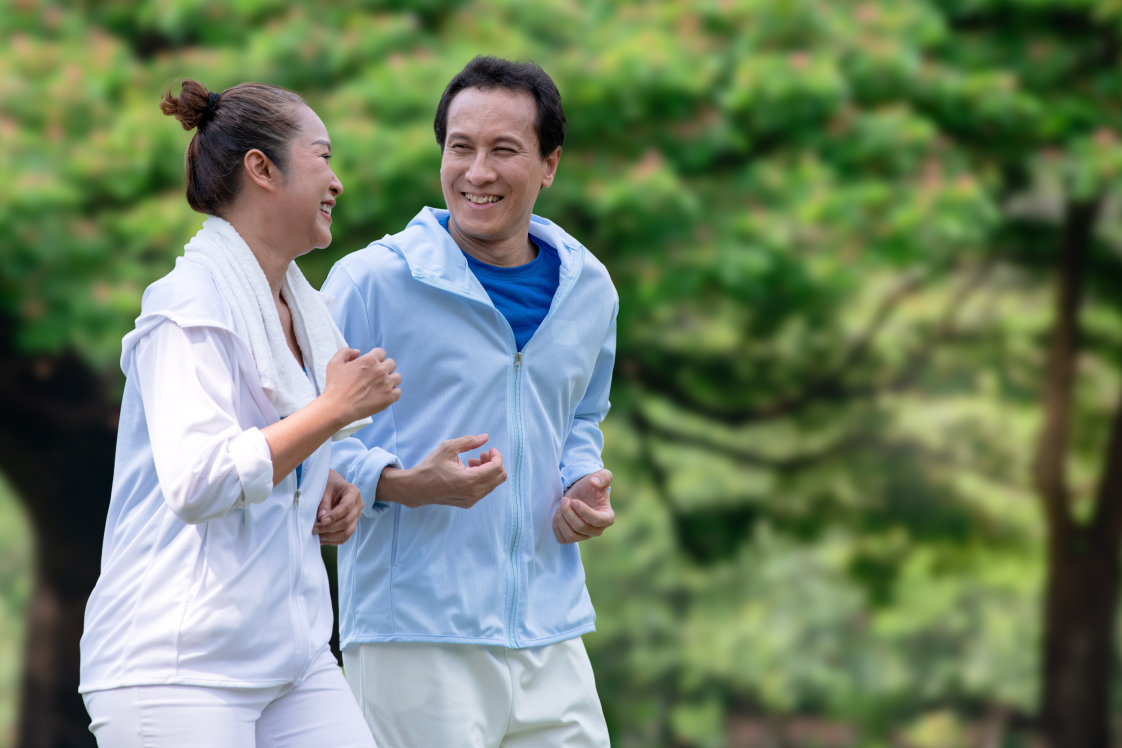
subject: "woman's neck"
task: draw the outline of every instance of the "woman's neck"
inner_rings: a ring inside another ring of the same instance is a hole
[[[289,248],[281,238],[276,236],[276,230],[259,217],[234,211],[225,219],[232,225],[249,247],[257,260],[263,271],[275,301],[280,302],[280,291],[288,268],[298,253]]]

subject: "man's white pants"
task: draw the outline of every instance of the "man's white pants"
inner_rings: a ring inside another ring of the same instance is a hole
[[[325,651],[305,678],[298,683],[266,688],[223,688],[177,685],[159,685],[119,688],[85,693],[84,698],[99,748],[285,748],[377,748],[331,653]]]
[[[580,637],[542,647],[521,649],[477,645],[401,642],[354,644],[343,652],[345,674],[380,748],[609,748],[609,738],[589,659]]]

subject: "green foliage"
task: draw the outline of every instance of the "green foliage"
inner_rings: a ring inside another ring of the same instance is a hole
[[[189,76],[216,90],[247,79],[294,87],[317,109],[333,136],[336,169],[346,189],[335,212],[333,247],[300,260],[315,283],[339,257],[401,227],[423,205],[442,205],[431,117],[444,84],[475,53],[536,59],[559,84],[570,124],[558,179],[535,209],[569,229],[608,265],[621,296],[619,358],[607,431],[620,523],[583,550],[601,631],[588,639],[610,720],[620,745],[720,744],[730,714],[822,714],[859,722],[874,732],[914,716],[919,734],[955,721],[926,710],[989,705],[1028,711],[1033,703],[1040,532],[1027,483],[1040,366],[1041,270],[1055,241],[1057,204],[1114,189],[1122,173],[1116,40],[1122,6],[1107,0],[878,0],[459,1],[298,3],[269,0],[109,0],[70,6],[10,0],[0,8],[0,311],[17,318],[20,343],[28,352],[74,346],[109,373],[147,284],[163,275],[201,222],[182,199],[183,130],[155,106],[162,90]],[[1100,343],[1081,408],[1091,416],[1080,443],[1079,473],[1089,479],[1118,382],[1117,221],[1104,224],[1092,328]]]
[[[26,611],[30,598],[32,575],[32,531],[16,499],[6,484],[0,481],[0,748],[9,748],[16,744],[16,723]]]

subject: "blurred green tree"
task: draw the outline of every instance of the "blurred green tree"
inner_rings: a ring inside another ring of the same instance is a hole
[[[1040,717],[1046,737],[1059,748],[1103,748],[1113,744],[1110,723],[1122,538],[1122,413],[1116,377],[1107,391],[1098,390],[1096,408],[1079,410],[1078,373],[1098,364],[1118,372],[1117,341],[1111,328],[1117,319],[1121,263],[1109,211],[1122,171],[1122,151],[1118,139],[1122,78],[1118,70],[1122,25],[1122,7],[1112,2],[986,2],[942,2],[955,38],[937,52],[941,61],[961,69],[996,68],[1006,70],[1010,83],[1036,103],[1039,115],[1022,123],[1015,135],[996,142],[989,122],[965,123],[961,116],[948,117],[946,130],[992,172],[993,191],[1004,206],[1003,223],[992,242],[1010,261],[1052,276],[1055,290],[1043,389],[1043,417],[1033,467],[1034,484],[1043,510],[1047,540]],[[1077,468],[1072,464],[1077,450],[1098,452],[1098,459]]]
[[[23,746],[89,744],[85,713],[75,693],[82,609],[96,576],[111,477],[119,339],[131,326],[144,287],[167,271],[201,221],[182,199],[182,153],[188,137],[155,107],[160,91],[187,75],[217,90],[244,80],[263,80],[299,90],[329,125],[345,194],[336,213],[334,246],[300,261],[315,283],[340,255],[401,227],[423,204],[441,205],[431,116],[443,85],[475,53],[538,60],[560,84],[570,124],[559,180],[536,209],[568,228],[607,263],[621,295],[619,358],[609,430],[613,453],[631,478],[618,493],[630,522],[585,552],[602,627],[592,648],[614,732],[627,744],[710,743],[726,712],[810,710],[861,719],[947,700],[1025,705],[1032,696],[1003,682],[1033,660],[1013,651],[980,677],[969,674],[973,637],[1022,643],[1031,626],[1010,637],[993,616],[1032,572],[1036,524],[1015,508],[1024,491],[1022,443],[1034,425],[1038,337],[1048,320],[1022,306],[1049,277],[1060,278],[1037,471],[1049,542],[1041,711],[1057,748],[1106,746],[1122,511],[1122,447],[1106,437],[1118,371],[1117,259],[1104,212],[1122,161],[1118,140],[1118,4],[1110,0],[709,0],[646,2],[345,0],[327,5],[266,0],[105,0],[69,5],[36,0],[8,0],[0,10],[0,466],[25,502],[37,533],[37,572],[21,714]],[[1092,397],[1073,398],[1082,301],[1094,301]],[[1098,493],[1068,487],[1063,468],[1072,451],[1080,481],[1099,464],[1105,472]],[[955,588],[941,570],[950,563],[976,586]],[[852,626],[867,631],[853,640],[829,632]]]

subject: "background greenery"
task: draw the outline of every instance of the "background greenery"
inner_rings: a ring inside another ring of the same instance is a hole
[[[24,630],[24,617],[29,597],[31,581],[31,543],[30,528],[17,502],[6,484],[0,482],[0,746],[15,746],[19,678],[22,661],[21,652]]]
[[[1044,533],[1030,480],[1051,296],[1047,262],[1066,198],[1110,194],[1122,166],[1116,74],[1089,34],[1113,35],[1122,4],[1105,0],[700,0],[653,2],[470,0],[300,2],[183,0],[59,3],[1,0],[0,5],[0,309],[18,321],[18,344],[29,353],[72,348],[119,388],[119,339],[132,325],[144,286],[166,273],[201,221],[182,197],[182,153],[190,136],[157,109],[159,93],[187,75],[218,91],[243,80],[263,80],[300,91],[328,125],[344,193],[335,212],[333,246],[300,261],[315,285],[338,258],[403,225],[423,205],[442,205],[431,113],[446,81],[476,53],[533,59],[555,76],[570,123],[557,182],[535,209],[566,227],[606,263],[621,293],[620,352],[606,434],[619,522],[604,538],[581,545],[599,629],[586,639],[617,746],[821,745],[975,746],[1015,728],[1036,707]],[[1070,463],[1076,511],[1089,504],[1120,379],[1117,276],[1103,271],[1092,288],[1077,404],[1080,419]],[[22,610],[28,600],[30,540],[12,498],[0,489],[0,745],[11,735]],[[1096,228],[1102,267],[1115,267],[1122,227],[1111,202]]]

